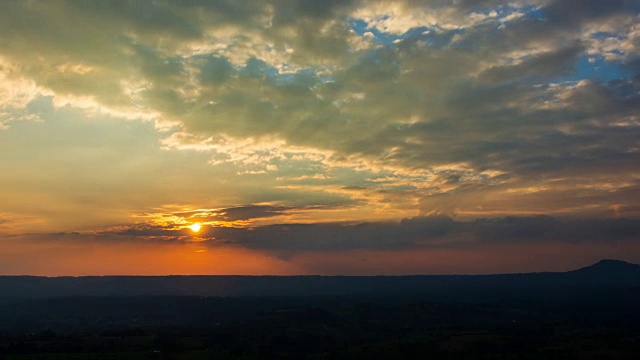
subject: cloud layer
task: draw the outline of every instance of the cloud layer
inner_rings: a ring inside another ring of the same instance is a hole
[[[101,232],[119,225],[137,237],[136,231],[187,232],[179,227],[198,221],[206,226],[202,236],[253,249],[314,250],[407,248],[437,241],[518,239],[525,232],[547,239],[616,239],[618,232],[602,230],[639,218],[640,188],[640,4],[635,0],[435,1],[320,1],[306,0],[236,1],[13,1],[0,3],[0,143],[1,159],[14,172],[0,177],[0,186],[8,199],[2,212],[19,219],[32,219],[39,230]],[[12,234],[23,230],[7,225],[8,215],[0,219],[0,231]],[[578,230],[596,226],[591,235]],[[36,137],[34,128],[51,135]],[[34,175],[32,168],[43,167],[41,175]]]
[[[111,230],[85,236],[114,240],[120,237],[134,237],[141,241],[160,242],[195,243],[212,247],[238,246],[255,250],[263,250],[275,253],[294,253],[319,251],[333,252],[356,249],[367,250],[387,250],[443,248],[460,248],[501,244],[521,244],[543,246],[560,243],[615,246],[622,242],[634,242],[640,235],[640,221],[636,219],[602,219],[598,220],[560,219],[545,215],[521,217],[483,218],[472,221],[457,221],[445,215],[407,218],[397,221],[380,222],[298,223],[251,226],[233,226],[205,225],[196,235],[187,227],[179,227],[168,225],[140,225],[118,230]]]

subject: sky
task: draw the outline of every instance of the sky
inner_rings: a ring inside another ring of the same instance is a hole
[[[540,0],[518,1],[470,0],[345,1],[284,0],[252,1],[24,0],[0,2],[0,274],[60,275],[161,274],[308,274],[341,275],[464,274],[569,270],[607,257],[640,263],[640,0]]]

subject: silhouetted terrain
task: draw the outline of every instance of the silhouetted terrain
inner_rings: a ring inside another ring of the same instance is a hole
[[[592,287],[631,286],[640,284],[640,265],[614,260],[603,260],[591,266],[570,272],[484,275],[394,276],[111,276],[57,277],[7,276],[0,277],[0,297],[40,297],[81,296],[288,296],[375,295],[415,295],[432,296],[439,299],[451,299],[471,292],[483,299],[495,297],[496,292],[515,294],[523,290],[556,289],[561,292],[567,287]]]
[[[277,277],[265,276],[82,277],[78,278],[0,277],[0,359],[340,359],[620,359],[637,359],[640,353],[640,266],[613,260],[605,260],[591,266],[570,272],[473,276],[333,277],[310,276]]]

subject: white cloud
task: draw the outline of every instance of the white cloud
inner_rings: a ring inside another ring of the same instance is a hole
[[[3,2],[0,9],[13,17],[0,25],[6,40],[0,48],[0,126],[8,127],[13,120],[35,118],[28,105],[40,97],[50,97],[55,111],[67,108],[81,109],[86,116],[107,115],[111,117],[154,122],[158,130],[167,132],[159,146],[168,151],[192,151],[208,155],[210,165],[249,177],[262,177],[268,186],[305,186],[306,182],[333,181],[326,189],[368,187],[367,191],[349,191],[363,201],[410,206],[433,195],[460,192],[482,192],[510,177],[514,189],[529,189],[528,178],[602,171],[610,161],[618,161],[618,176],[628,178],[639,153],[628,137],[637,133],[638,83],[629,77],[608,83],[592,79],[576,79],[576,63],[586,55],[601,61],[627,64],[638,55],[639,15],[621,11],[601,12],[602,2],[577,9],[575,2],[427,1],[353,2],[315,7],[305,2],[246,2],[189,4],[147,2],[138,6],[108,2],[94,4],[51,2],[44,3]],[[353,19],[365,21],[362,37],[353,29]],[[346,168],[353,172],[348,175],[335,175]],[[73,31],[66,31],[62,24],[73,24]]]
[[[10,122],[24,120],[38,120],[38,115],[28,110],[28,106],[31,102],[39,97],[52,94],[41,87],[33,80],[21,76],[19,72],[19,67],[0,57],[0,129],[8,127]]]

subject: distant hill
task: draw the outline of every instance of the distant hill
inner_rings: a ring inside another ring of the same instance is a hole
[[[568,272],[572,274],[581,274],[604,275],[616,276],[623,275],[640,274],[640,265],[634,264],[619,260],[609,259],[604,259],[594,264],[580,269]]]
[[[576,270],[565,272],[483,275],[431,275],[409,276],[103,276],[67,277],[0,276],[0,298],[32,298],[78,296],[222,296],[226,297],[243,296],[333,296],[356,295],[393,296],[420,296],[439,300],[474,299],[478,301],[499,299],[507,297],[538,298],[548,296],[574,296],[578,287],[588,293],[592,292],[589,288],[626,287],[640,287],[640,265],[617,260],[603,260],[595,264]]]
[[[588,283],[605,285],[634,284],[638,284],[640,277],[640,265],[618,260],[606,259],[586,267],[565,273],[565,276],[570,280],[576,283]]]

